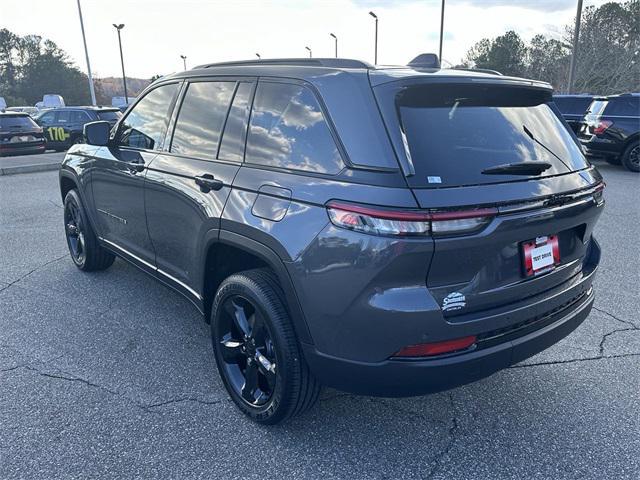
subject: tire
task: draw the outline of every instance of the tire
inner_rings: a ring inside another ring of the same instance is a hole
[[[217,366],[224,385],[231,398],[240,410],[252,420],[261,424],[276,424],[308,410],[317,402],[321,387],[310,371],[303,357],[292,323],[285,307],[284,297],[276,277],[267,269],[255,269],[234,274],[223,281],[215,295],[211,317],[211,335]]]
[[[622,161],[621,157],[619,156],[608,156],[604,158],[606,162],[612,165],[621,165]]]
[[[633,172],[640,172],[640,141],[636,140],[630,143],[627,147],[622,157],[622,162],[625,167],[629,170]]]
[[[115,259],[114,255],[99,244],[97,237],[90,224],[79,195],[75,189],[71,189],[65,197],[64,204],[64,218],[65,234],[70,254],[74,263],[80,270],[87,271],[97,271],[106,269],[112,265]]]

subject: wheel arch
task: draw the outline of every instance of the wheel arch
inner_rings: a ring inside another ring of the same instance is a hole
[[[622,155],[624,155],[629,147],[633,142],[638,141],[640,140],[640,132],[636,132],[625,139],[622,150]]]
[[[313,343],[294,287],[288,272],[282,260],[273,250],[263,244],[243,235],[223,230],[219,232],[217,238],[210,237],[203,256],[203,270],[202,287],[203,307],[206,321],[210,320],[211,310],[214,296],[220,283],[228,276],[243,270],[265,267],[272,270],[279,282],[285,297],[285,306],[291,318],[298,338],[301,342],[309,344]]]

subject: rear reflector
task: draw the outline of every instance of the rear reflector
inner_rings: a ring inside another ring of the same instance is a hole
[[[453,352],[466,349],[471,346],[476,342],[476,336],[469,336],[456,339],[439,342],[411,345],[403,348],[393,356],[398,357],[419,357],[430,356]]]

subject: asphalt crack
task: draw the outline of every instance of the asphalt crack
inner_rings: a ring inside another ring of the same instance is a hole
[[[640,353],[632,353],[628,354],[606,355],[594,357],[590,357],[574,359],[563,360],[543,362],[532,363],[528,364],[524,364],[514,365],[507,368],[509,369],[516,369],[550,365],[554,365],[569,364],[574,363],[596,361],[601,360],[623,358],[636,357],[640,357]]]
[[[629,320],[625,320],[605,310],[598,307],[592,306],[593,310],[595,310],[608,316],[619,322],[629,325],[634,329],[639,329],[639,328],[634,322]]]
[[[12,286],[18,283],[37,271],[51,264],[59,261],[67,257],[67,254],[66,254],[59,257],[41,264],[25,274],[21,276],[17,279],[7,284],[4,287],[0,288],[0,292],[6,290]]]
[[[445,447],[435,459],[433,466],[425,478],[430,479],[434,478],[435,476],[441,468],[443,459],[448,455],[456,442],[459,425],[453,394],[452,392],[447,392],[450,400],[452,416],[451,419],[451,424],[448,431],[449,441]]]
[[[35,373],[42,377],[49,379],[58,380],[81,384],[91,388],[97,389],[116,397],[121,398],[138,408],[148,413],[153,411],[152,409],[159,408],[173,404],[186,402],[195,403],[208,406],[222,403],[223,399],[209,400],[205,400],[191,396],[180,396],[159,402],[148,404],[138,402],[132,399],[123,393],[109,388],[84,378],[75,376],[67,372],[53,373],[46,372],[29,364],[22,364],[2,370],[0,372],[14,372],[21,369]]]

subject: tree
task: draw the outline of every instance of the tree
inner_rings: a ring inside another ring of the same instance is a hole
[[[9,104],[17,105],[22,104],[34,104],[42,99],[43,95],[49,93],[56,93],[62,95],[67,103],[76,105],[89,103],[88,79],[69,59],[66,53],[53,42],[36,35],[18,36],[6,29],[0,29],[0,92]]]
[[[526,69],[525,65],[526,47],[519,35],[513,31],[508,31],[504,35],[496,37],[495,39],[483,39],[473,46],[467,55],[467,63],[478,68],[483,68],[497,70],[506,75],[523,76]]]
[[[640,90],[640,0],[631,0],[624,3],[607,3],[597,8],[593,6],[587,7],[582,15],[576,60],[575,91],[593,93],[603,95]],[[550,38],[540,34],[533,37],[527,46],[515,32],[510,31],[494,39],[483,38],[468,51],[464,66],[497,70],[504,74],[529,77],[550,82],[557,91],[566,92],[567,88],[569,66],[572,52],[573,24],[565,28],[565,34],[562,40]]]

